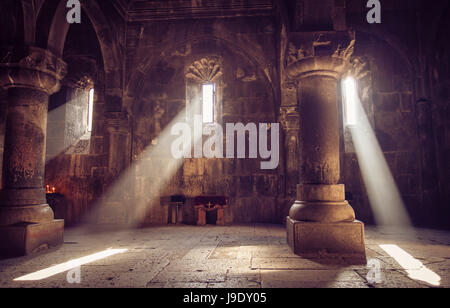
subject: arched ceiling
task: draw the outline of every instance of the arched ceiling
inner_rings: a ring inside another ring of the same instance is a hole
[[[233,0],[235,1],[223,0],[219,1],[215,0],[204,0],[200,1],[192,0],[113,0],[115,7],[124,18],[128,21],[142,21],[170,19],[199,18],[246,16],[265,16],[273,14],[273,0]]]

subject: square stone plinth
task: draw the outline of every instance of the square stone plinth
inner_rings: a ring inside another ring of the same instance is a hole
[[[364,229],[364,224],[359,221],[339,223],[330,223],[312,222],[296,221],[287,216],[287,241],[294,253],[300,255],[308,257],[325,256],[330,256],[360,258],[365,258]]]
[[[53,220],[53,221],[42,223],[23,223],[11,226],[0,227],[0,256],[6,256],[11,257],[27,255],[37,252],[37,251],[62,244],[64,239],[64,220]]]

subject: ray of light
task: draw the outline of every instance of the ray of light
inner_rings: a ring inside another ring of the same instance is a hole
[[[16,278],[14,281],[36,281],[45,279],[83,265],[107,258],[117,254],[125,253],[129,249],[108,249],[103,251],[77,259],[71,260],[67,262],[50,267],[39,271]]]
[[[69,101],[64,103],[48,111],[47,120],[47,124],[49,128],[47,131],[47,141],[46,164],[50,163],[54,159],[68,150],[82,140],[90,138],[90,130],[88,133],[88,126],[90,122],[92,127],[93,103],[89,105],[89,114],[86,115],[86,127],[87,131],[81,133],[74,138],[71,144],[68,143],[66,137],[64,136],[66,128],[66,119],[69,115],[67,110],[67,106],[73,104],[73,101],[81,99],[80,97],[76,97]],[[93,89],[89,93],[89,99],[94,99],[94,94]]]
[[[380,245],[378,246],[391,256],[406,272],[411,279],[425,282],[431,285],[436,286],[440,286],[441,277],[429,269],[421,262],[408,253],[397,245]]]
[[[359,98],[356,81],[349,76],[343,83],[344,95],[344,111],[346,124],[351,133],[362,176],[377,225],[411,227],[411,222],[400,194],[379,143],[369,121]]]
[[[181,123],[192,123],[188,118],[195,114],[201,114],[201,103],[199,98],[190,103],[188,107],[182,110],[139,155],[135,157],[132,165],[122,172],[116,181],[111,185],[106,192],[87,215],[84,221],[91,222],[102,223],[102,221],[119,220],[130,227],[139,225],[152,215],[157,216],[162,214],[156,212],[160,204],[160,199],[166,186],[185,161],[183,157],[178,158],[174,158],[171,153],[172,143],[175,137],[171,134],[172,127],[176,124]],[[202,142],[202,135],[196,136],[194,133],[190,140],[192,146],[197,142]],[[111,206],[116,205],[123,208],[123,211],[111,211]],[[112,217],[112,215],[122,215],[127,217],[124,223],[122,217]],[[128,200],[125,205],[123,201],[118,204],[118,200]]]

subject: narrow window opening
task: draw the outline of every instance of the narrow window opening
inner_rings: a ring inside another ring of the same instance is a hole
[[[202,87],[203,98],[202,103],[203,101],[203,123],[205,124],[209,124],[214,123],[214,117],[215,95],[215,84],[204,84]]]
[[[92,132],[93,116],[93,112],[94,94],[94,88],[93,88],[89,90],[88,108],[87,131],[90,132]]]
[[[358,94],[357,90],[356,81],[351,77],[347,77],[343,82],[343,90],[344,88],[343,94],[344,110],[345,124],[348,126],[355,126],[358,122],[357,118]]]

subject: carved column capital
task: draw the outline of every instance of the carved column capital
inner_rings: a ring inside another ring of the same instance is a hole
[[[64,57],[67,62],[68,70],[67,74],[62,82],[62,84],[72,88],[89,89],[93,87],[95,83],[97,74],[97,65],[96,60],[90,57],[86,56],[69,56],[71,57]]]
[[[30,88],[44,92],[50,95],[58,91],[60,86],[60,82],[67,73],[67,66],[65,62],[47,50],[32,46],[12,46],[10,47],[0,47],[0,87],[6,88],[21,87],[25,87]]]
[[[282,106],[284,107],[280,107],[280,112],[279,121],[285,131],[291,131],[295,130],[298,131],[299,129],[299,118],[298,107],[296,106]]]
[[[325,76],[331,77],[337,79],[345,73],[351,66],[350,60],[353,54],[355,43],[354,37],[346,32],[313,32],[309,33],[294,33],[289,46],[287,59],[287,66],[286,70],[288,78],[292,80],[297,80],[314,75]]]

